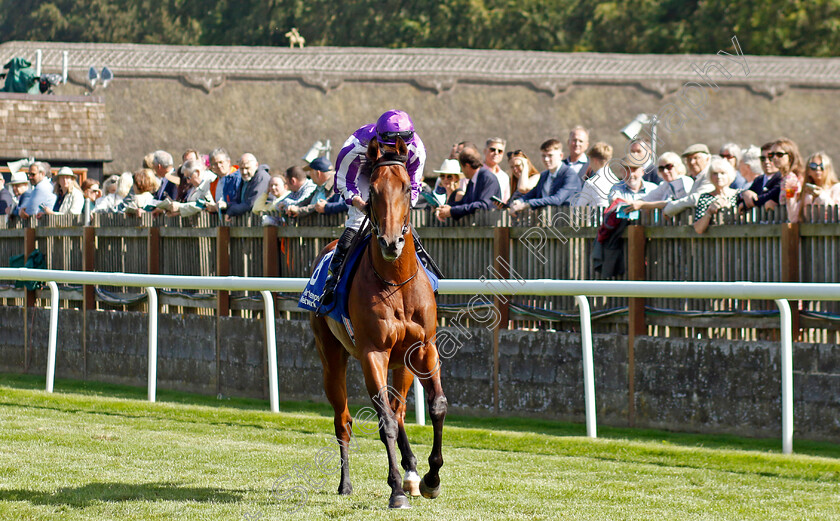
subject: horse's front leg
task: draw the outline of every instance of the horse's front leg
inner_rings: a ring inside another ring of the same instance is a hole
[[[392,490],[389,502],[389,508],[411,508],[408,500],[403,491],[396,453],[395,442],[398,437],[398,424],[396,416],[391,407],[390,402],[391,394],[387,385],[388,352],[367,352],[362,359],[362,366],[368,391],[379,419],[378,427],[380,438],[385,446],[389,465],[388,483]]]
[[[407,410],[406,397],[415,376],[404,366],[392,371],[396,396],[391,396],[391,408],[395,412],[398,423],[398,434],[397,443],[402,456],[401,465],[405,472],[402,485],[404,492],[415,497],[420,495],[419,485],[420,479],[416,466],[416,458],[411,449],[404,425],[406,409]]]
[[[435,345],[431,343],[423,348],[412,351],[410,355],[409,364],[417,375],[428,397],[427,402],[429,413],[433,428],[433,446],[428,460],[430,467],[429,472],[424,475],[419,487],[423,497],[435,499],[440,493],[440,485],[439,470],[443,466],[442,445],[442,432],[448,404],[441,385],[438,353]]]

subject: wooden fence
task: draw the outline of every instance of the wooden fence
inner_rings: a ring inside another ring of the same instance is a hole
[[[80,227],[76,217],[60,216],[4,222],[0,229],[0,264],[8,265],[9,256],[39,249],[47,258],[48,268],[57,269],[214,276],[268,276],[307,277],[318,251],[341,234],[344,217],[318,215],[264,227],[260,216],[246,215],[222,224],[217,216],[204,214],[194,218],[134,217],[119,215],[95,215],[91,226]],[[756,209],[744,215],[722,213],[704,235],[698,235],[691,226],[688,211],[675,219],[665,218],[658,211],[644,215],[625,230],[626,279],[643,280],[794,282],[840,282],[840,269],[833,261],[840,250],[840,214],[837,207],[807,213],[802,223],[789,224],[783,208],[771,213]],[[502,212],[479,213],[454,222],[439,223],[428,210],[414,210],[411,218],[425,244],[448,278],[598,279],[591,258],[593,243],[604,218],[599,210],[552,208],[513,218]],[[592,298],[595,331],[692,337],[705,336],[751,339],[774,338],[779,322],[772,302],[737,300]],[[577,312],[572,297],[506,297],[489,293],[471,298],[444,294],[438,297],[443,322],[458,320],[473,326],[480,317],[501,316],[501,327],[576,330]],[[248,316],[263,306],[253,294],[162,294],[163,311]],[[792,305],[804,313],[800,320],[806,340],[829,341],[836,338],[838,308],[836,303],[805,302]],[[65,305],[87,309],[130,308],[138,304],[119,303],[137,289],[105,288],[113,298],[95,294],[92,287],[61,292]],[[37,294],[19,289],[0,290],[8,305],[34,305]],[[296,295],[284,295],[278,300],[278,310],[288,318],[304,318],[296,309]],[[463,309],[468,303],[474,311],[468,315]]]

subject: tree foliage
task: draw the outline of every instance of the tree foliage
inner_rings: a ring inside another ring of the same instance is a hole
[[[0,0],[0,41],[21,40],[182,44],[197,45],[287,45],[286,32],[296,26],[310,46],[429,47],[640,53],[714,53],[727,45],[734,34],[749,54],[835,56],[840,52],[840,0],[765,0],[761,2],[734,2],[727,0],[407,0],[396,2],[302,0]]]

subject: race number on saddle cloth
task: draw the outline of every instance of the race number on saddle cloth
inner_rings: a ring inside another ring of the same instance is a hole
[[[370,233],[358,243],[357,247],[348,253],[348,257],[340,278],[337,283],[335,294],[336,296],[335,305],[327,315],[334,320],[344,325],[351,339],[355,342],[354,332],[350,320],[347,305],[351,282],[360,258],[366,249],[370,238]],[[317,311],[328,274],[328,268],[335,250],[331,250],[323,257],[314,271],[299,299],[298,307],[308,311]],[[439,284],[438,277],[421,263],[418,255],[418,265],[423,266],[433,290],[437,292]]]

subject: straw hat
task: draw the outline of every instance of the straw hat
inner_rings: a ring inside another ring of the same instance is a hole
[[[62,176],[66,176],[75,178],[77,177],[76,175],[71,168],[64,166],[66,167],[61,167],[55,175],[55,177]]]
[[[463,172],[461,171],[461,167],[459,161],[454,159],[447,159],[443,161],[443,162],[439,170],[434,170],[434,173],[440,175],[453,175],[464,176]]]

